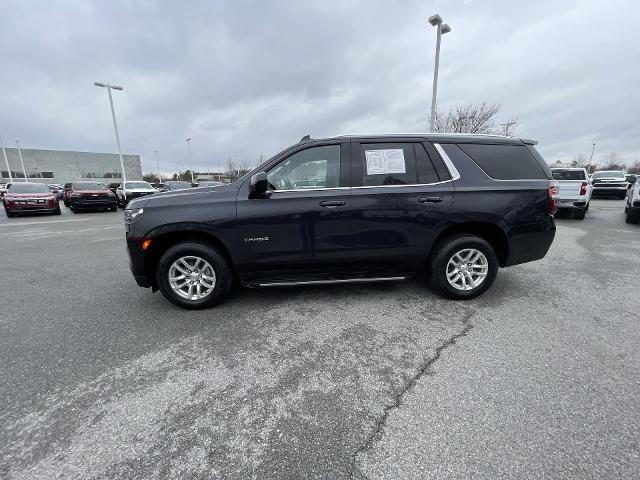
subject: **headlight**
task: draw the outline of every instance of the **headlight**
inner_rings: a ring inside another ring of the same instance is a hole
[[[124,219],[125,223],[133,223],[143,215],[143,208],[135,208],[131,209],[127,209],[125,210]]]
[[[79,197],[82,195],[79,193],[74,193],[76,192],[72,193],[68,196],[73,197]]]

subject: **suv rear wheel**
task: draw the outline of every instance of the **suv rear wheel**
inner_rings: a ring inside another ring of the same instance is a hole
[[[445,238],[435,246],[431,256],[429,271],[433,287],[443,296],[453,299],[471,299],[481,294],[491,286],[496,277],[499,265],[497,257],[492,247],[486,240],[471,234],[461,234]]]
[[[183,308],[192,309],[201,309],[211,307],[221,302],[228,294],[232,284],[232,271],[223,255],[214,248],[204,243],[190,242],[184,242],[172,246],[161,256],[156,273],[156,280],[159,288],[165,297],[174,304]]]

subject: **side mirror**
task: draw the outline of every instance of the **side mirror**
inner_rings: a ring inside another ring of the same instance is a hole
[[[268,185],[267,176],[266,172],[260,172],[253,175],[250,180],[250,198],[264,197],[268,190]]]

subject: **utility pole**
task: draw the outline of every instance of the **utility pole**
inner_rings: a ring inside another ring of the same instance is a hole
[[[114,85],[97,82],[94,82],[94,85],[100,87],[107,88],[109,101],[111,110],[118,151],[120,162],[122,174],[122,181],[123,189],[126,182],[126,175],[123,157],[120,142],[116,118],[114,107],[113,103],[111,90],[113,89],[122,91],[124,89],[120,86]]]
[[[21,150],[20,144],[18,139],[15,140],[17,147],[19,158],[21,163],[24,176],[24,182],[28,182],[28,179],[25,167]]]
[[[159,151],[155,150],[155,154],[157,166],[158,178],[158,183],[162,183],[161,181],[161,177],[159,163],[159,159],[158,152]]]
[[[5,162],[10,182],[11,183],[13,183],[13,179],[12,174],[8,160],[8,159],[4,145],[4,144],[1,138],[0,139],[0,144]]]
[[[429,23],[433,26],[437,28],[437,37],[435,55],[435,61],[432,94],[431,110],[430,125],[430,131],[433,132],[435,120],[436,107],[437,87],[438,79],[439,61],[441,40],[441,36],[451,31],[450,26],[442,23],[443,21],[441,17],[437,14],[436,14],[428,18]]]
[[[190,145],[191,138],[188,138],[184,140],[187,142],[188,150],[188,156],[191,172],[191,182],[192,184],[195,183],[194,180],[194,174],[193,170],[191,154]]]
[[[596,143],[593,143],[592,145],[592,149],[590,157],[589,163],[592,164],[594,153]]]

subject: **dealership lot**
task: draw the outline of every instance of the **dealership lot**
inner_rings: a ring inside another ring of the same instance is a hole
[[[640,226],[624,224],[623,200],[593,200],[585,221],[559,217],[556,240],[545,260],[502,270],[493,288],[481,298],[463,303],[441,299],[425,288],[423,278],[401,283],[237,291],[222,306],[206,311],[183,311],[136,285],[128,270],[121,212],[71,215],[0,219],[3,276],[0,288],[0,478],[106,477],[345,478],[633,477],[640,474],[640,351],[638,282],[640,267]]]

